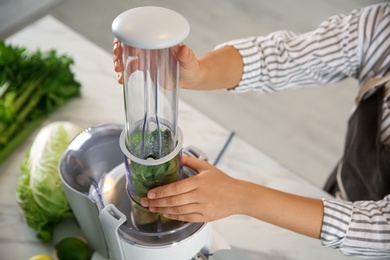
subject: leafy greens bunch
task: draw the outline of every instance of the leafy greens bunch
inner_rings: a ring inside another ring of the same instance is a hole
[[[180,177],[180,156],[176,156],[169,161],[158,165],[143,165],[135,162],[131,162],[130,165],[132,184],[132,189],[135,194],[138,201],[145,196],[150,189],[177,181]],[[169,154],[173,150],[174,146],[170,130],[167,129],[163,130],[156,130],[149,132],[138,131],[131,136],[129,146],[132,153],[139,158],[146,159],[150,158],[155,159],[159,159]]]
[[[45,118],[58,107],[63,105],[72,98],[80,95],[81,84],[75,78],[70,67],[74,62],[72,58],[66,55],[58,55],[55,49],[43,52],[39,50],[30,52],[25,48],[8,44],[0,39],[0,164],[4,161],[15,148],[28,136],[34,131]]]
[[[138,202],[144,197],[150,189],[178,181],[181,177],[181,160],[180,154],[178,154],[165,163],[154,165],[144,165],[132,161],[129,165],[131,173],[131,179],[128,183],[128,189],[133,198]],[[133,134],[128,145],[132,153],[136,156],[143,159],[159,159],[169,154],[174,149],[175,145],[172,139],[172,132],[168,129],[163,130],[156,130],[149,132],[140,131]],[[147,209],[142,207],[138,204],[134,204],[133,207],[134,218],[139,228],[145,231],[154,231],[158,229],[158,225],[159,219],[165,225],[173,221],[166,218],[158,213],[151,212]],[[171,224],[172,226],[176,224]]]

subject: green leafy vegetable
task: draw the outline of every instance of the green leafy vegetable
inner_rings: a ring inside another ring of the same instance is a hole
[[[41,129],[34,141],[21,166],[22,174],[19,181],[16,193],[17,197],[17,201],[22,212],[27,225],[37,231],[37,237],[43,242],[49,242],[52,238],[52,232],[62,218],[73,216],[72,212],[67,201],[59,174],[58,167],[59,161],[61,156],[71,141],[82,129],[75,125],[69,122],[54,122]]]
[[[159,165],[151,165],[153,166],[144,165],[133,162],[132,161],[130,165],[132,174],[132,182],[134,191],[137,199],[139,199],[146,196],[147,193],[150,189],[177,181],[179,180],[180,169],[179,162],[179,154],[169,161]]]
[[[131,176],[132,180],[132,187],[137,200],[140,200],[140,198],[145,197],[147,192],[154,187],[160,186],[177,181],[179,179],[180,169],[179,154],[169,161],[158,165],[145,165],[134,162],[130,163]],[[130,139],[130,151],[136,156],[143,159],[158,159],[170,154],[174,147],[170,129],[160,130],[161,131],[156,130],[149,132],[144,132],[140,131],[133,134]]]
[[[153,188],[175,182],[179,180],[181,171],[180,160],[180,155],[178,154],[170,160],[164,163],[156,165],[145,165],[137,163],[133,161],[129,164],[131,175],[131,179],[129,188],[133,198],[139,202],[141,198],[145,197],[148,191]],[[144,132],[140,131],[133,134],[130,139],[129,149],[133,154],[142,159],[159,159],[169,154],[176,147],[173,142],[171,133],[169,129],[161,130],[156,130],[149,132]],[[166,218],[160,214],[151,212],[147,209],[142,207],[137,204],[133,204],[133,214],[135,221],[140,229],[147,231],[153,231],[166,228],[168,230],[178,225],[176,222]],[[159,222],[164,225],[159,226]]]
[[[149,166],[131,162],[130,166],[132,174],[131,181],[132,184],[133,198],[139,202],[141,198],[145,197],[148,191],[153,188],[178,181],[180,177],[180,156],[177,155],[169,161],[162,164]],[[152,212],[147,209],[142,207],[137,204],[133,204],[133,216],[139,228],[145,231],[154,231],[159,229],[166,230],[164,229],[170,230],[179,225],[176,223],[170,223],[175,221],[166,218],[161,214]],[[163,225],[159,227],[159,222]]]
[[[132,134],[128,146],[132,154],[133,154],[139,158],[144,159],[150,158],[154,159],[158,159],[163,157],[167,155],[174,149],[176,144],[173,143],[171,132],[169,129],[161,130],[157,130],[151,131],[138,131]]]
[[[44,52],[37,50],[29,53],[26,48],[10,45],[0,39],[0,163],[2,163],[17,146],[30,134],[38,127],[45,117],[72,98],[80,95],[81,84],[75,79],[70,67],[74,62],[72,58],[66,55],[58,55],[56,51],[52,50]]]

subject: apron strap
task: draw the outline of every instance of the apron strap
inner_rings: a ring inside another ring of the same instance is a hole
[[[360,89],[358,95],[355,100],[356,104],[359,104],[361,100],[367,92],[368,92],[376,87],[383,85],[388,89],[390,88],[390,72],[384,76],[380,78],[372,78],[367,81],[363,85]]]
[[[375,135],[373,138],[373,131],[376,132],[379,126],[375,123],[378,119],[378,116],[371,117],[371,112],[377,112],[381,114],[380,109],[383,101],[377,100],[378,104],[372,102],[376,98],[373,96],[380,92],[375,91],[384,85],[383,92],[379,94],[382,96],[390,96],[390,71],[385,76],[378,78],[373,78],[369,80],[362,85],[355,100],[356,104],[355,110],[349,120],[344,155],[333,171],[331,175],[328,179],[324,187],[325,190],[339,199],[348,200],[355,200],[359,198],[353,190],[360,185],[366,181],[364,171],[356,169],[351,169],[351,165],[358,165],[358,168],[362,165],[357,162],[358,155],[357,151],[363,147],[367,148],[367,146],[374,147],[376,150],[366,150],[371,154],[367,159],[371,164],[375,157],[373,154],[381,155],[376,162],[387,161],[386,164],[380,163],[375,166],[375,171],[380,173],[390,168],[388,158],[390,151],[385,150],[385,154],[382,150],[382,146],[378,144]],[[351,180],[353,184],[347,182],[343,183],[342,172],[345,179],[358,177],[355,182]],[[375,129],[364,127],[364,122],[368,122]],[[357,135],[359,140],[355,139]],[[355,174],[360,176],[351,176]],[[358,150],[356,147],[360,147]]]

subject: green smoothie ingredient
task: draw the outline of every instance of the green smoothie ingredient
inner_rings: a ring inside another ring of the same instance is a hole
[[[158,165],[143,165],[135,162],[131,162],[130,165],[133,192],[135,193],[137,200],[145,196],[148,191],[153,188],[177,181],[179,179],[180,169],[180,157],[177,155],[169,161]],[[173,143],[171,132],[169,129],[159,131],[155,130],[151,132],[144,132],[140,131],[132,135],[130,141],[130,151],[136,156],[142,159],[146,159],[150,158],[155,159],[159,159],[169,154],[175,147]]]
[[[16,199],[25,221],[28,226],[36,230],[38,239],[42,242],[46,243],[52,240],[52,233],[57,224],[65,217],[72,217],[73,215],[64,192],[58,169],[59,159],[71,141],[83,129],[72,123],[65,121],[58,121],[49,124],[42,128],[35,138],[30,150],[26,154],[21,166],[22,171],[16,191]]]
[[[78,238],[74,237],[67,237],[62,240],[58,243],[55,246],[56,253],[59,260],[88,260],[91,258],[91,254],[89,249],[86,243],[82,240]]]
[[[71,66],[74,62],[70,56],[64,55],[59,55],[55,50],[43,51],[38,50],[34,51],[29,51],[25,48],[8,44],[0,39],[0,164],[10,155],[12,151],[32,133],[33,133],[46,117],[59,107],[64,105],[71,99],[80,95],[81,84],[75,78],[74,74],[71,70]]]

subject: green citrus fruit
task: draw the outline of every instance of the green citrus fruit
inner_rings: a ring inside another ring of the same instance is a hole
[[[90,258],[90,252],[88,247],[86,243],[82,240],[78,238],[72,237],[68,237],[66,238],[65,238],[55,245],[56,253],[59,260],[89,260]]]

